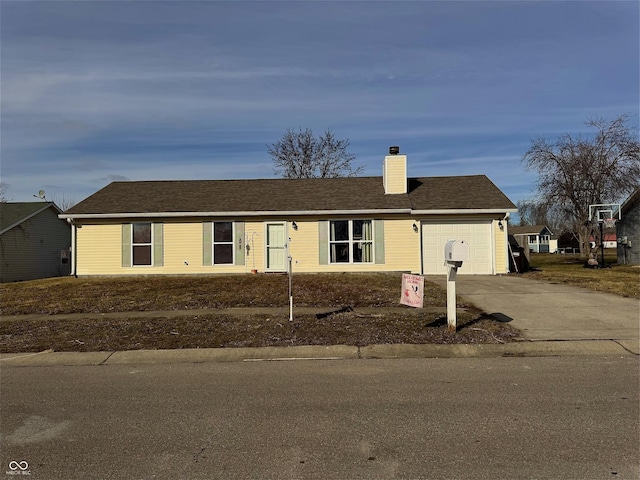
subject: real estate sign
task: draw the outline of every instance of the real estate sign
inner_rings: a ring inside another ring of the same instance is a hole
[[[402,290],[400,303],[409,306],[419,308],[423,308],[424,277],[419,275],[403,274],[402,281]]]

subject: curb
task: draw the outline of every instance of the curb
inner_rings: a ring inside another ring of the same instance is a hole
[[[329,346],[308,346],[164,350],[139,350],[115,352],[59,352],[47,351],[36,353],[14,354],[0,354],[0,367],[69,366],[84,366],[146,364],[276,361],[370,359],[447,358],[533,357],[582,356],[607,356],[611,355],[636,356],[640,354],[640,342],[636,340],[571,340],[569,341],[536,341],[516,342],[505,344],[454,344],[448,345],[404,344],[373,345],[361,347],[343,345]]]
[[[638,355],[638,349],[637,341],[634,350],[632,345],[624,346],[616,340],[577,340],[573,341],[538,341],[516,342],[505,344],[485,344],[475,345],[465,344],[443,345],[373,345],[361,348],[362,358],[382,358],[386,359],[399,358],[478,358],[501,357],[534,357],[567,356],[618,355]]]

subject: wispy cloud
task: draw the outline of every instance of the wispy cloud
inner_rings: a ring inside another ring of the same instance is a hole
[[[273,173],[265,145],[274,142],[289,128],[333,129],[339,138],[348,138],[367,175],[380,175],[380,162],[390,145],[399,144],[408,157],[411,176],[485,173],[516,201],[529,195],[535,178],[523,169],[520,158],[533,137],[585,131],[584,120],[595,115],[610,118],[621,113],[639,114],[638,3],[628,2],[94,2],[3,2],[0,20],[2,48],[2,109],[1,126],[2,181],[11,185],[9,194],[16,199],[28,199],[39,185],[58,185],[79,199],[114,180],[271,177]]]

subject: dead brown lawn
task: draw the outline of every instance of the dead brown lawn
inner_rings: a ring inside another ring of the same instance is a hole
[[[319,274],[294,276],[294,305],[333,309],[348,306],[355,310],[328,316],[296,315],[293,322],[288,321],[288,278],[283,275],[241,275],[182,277],[90,278],[61,278],[1,285],[2,315],[63,314],[55,317],[6,319],[0,321],[0,353],[52,350],[59,351],[107,351],[141,349],[236,347],[244,346],[347,345],[406,343],[504,343],[517,337],[518,331],[471,308],[458,315],[458,333],[448,333],[446,325],[446,291],[434,284],[425,281],[425,306],[441,308],[435,311],[399,307],[401,278],[400,274]],[[222,309],[231,307],[267,307],[275,310],[249,315],[232,315]],[[176,316],[141,317],[136,311],[176,311]],[[365,315],[357,312],[360,307],[398,307],[381,309],[379,313]],[[189,310],[211,309],[211,314],[194,315]],[[127,312],[116,316],[99,316],[111,312]],[[73,319],[63,317],[72,313],[81,315]]]
[[[430,313],[420,314],[402,312],[382,315],[361,315],[354,311],[321,318],[311,315],[296,315],[293,322],[289,322],[287,314],[274,315],[260,314],[245,316],[234,316],[223,314],[193,316],[138,318],[89,318],[81,320],[56,319],[34,320],[16,320],[0,322],[0,352],[7,353],[51,350],[58,351],[120,351],[124,350],[280,346],[311,345],[360,345],[401,343],[410,344],[434,343],[441,344],[464,343],[504,343],[514,340],[518,331],[476,312],[458,314],[458,331],[450,334],[446,327],[446,318],[441,314]]]
[[[276,307],[289,306],[287,275],[260,274],[255,275],[185,276],[153,276],[141,277],[79,278],[67,277],[0,285],[2,303],[0,315],[29,314],[96,313],[140,311],[214,309],[237,307]],[[397,274],[302,274],[294,276],[293,289],[295,306],[338,307],[342,306],[363,307],[397,306],[400,295],[401,276]],[[425,288],[425,306],[446,306],[446,298],[438,286],[428,283]]]
[[[578,256],[570,255],[542,254],[532,254],[530,263],[533,270],[523,274],[530,278],[552,282],[570,284],[601,292],[605,292],[627,297],[640,299],[640,270],[638,266],[616,264],[615,252],[606,252],[605,257],[606,268],[584,268],[585,261]]]

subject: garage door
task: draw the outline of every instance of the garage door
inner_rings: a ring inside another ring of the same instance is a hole
[[[444,264],[444,245],[449,240],[463,240],[469,244],[469,260],[464,262],[458,273],[463,274],[493,274],[493,249],[491,233],[491,221],[467,221],[463,223],[459,221],[441,222],[422,222],[422,242],[423,274],[446,274],[447,269]]]

